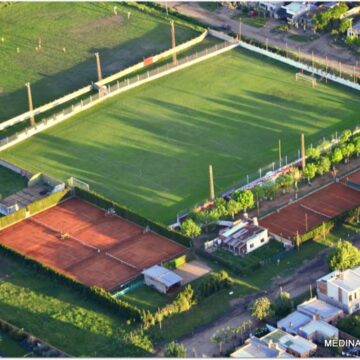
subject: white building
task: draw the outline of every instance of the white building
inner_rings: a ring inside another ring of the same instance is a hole
[[[275,17],[276,15],[277,10],[281,8],[284,4],[284,2],[280,1],[260,1],[258,5],[261,9],[266,11],[270,17]]]
[[[217,239],[216,238],[217,243],[226,249],[238,255],[242,254],[246,254],[264,245],[269,242],[268,230],[263,228],[259,226],[256,218],[252,219],[254,220],[248,219],[241,220],[237,222],[231,227],[221,231]]]
[[[289,24],[297,24],[297,21],[300,16],[311,10],[312,5],[308,2],[293,2],[289,4],[282,6],[281,9],[286,12],[285,16]]]
[[[299,328],[299,335],[311,341],[319,343],[323,343],[325,339],[335,338],[339,338],[339,330],[333,325],[329,324],[322,320],[311,320],[309,323]]]
[[[172,271],[163,267],[158,265],[155,265],[143,271],[144,279],[145,284],[151,287],[153,287],[157,290],[162,293],[167,293],[181,286],[182,278],[178,275]]]
[[[317,280],[317,292],[319,299],[339,307],[349,314],[351,314],[360,309],[360,267],[356,267],[358,268],[341,271],[337,270]]]

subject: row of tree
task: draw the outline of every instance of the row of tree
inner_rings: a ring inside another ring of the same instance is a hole
[[[290,168],[287,173],[282,174],[277,177],[275,181],[271,180],[265,181],[260,185],[256,186],[250,190],[240,190],[233,193],[230,200],[226,200],[222,198],[216,199],[212,208],[207,210],[199,211],[193,210],[182,224],[181,229],[183,234],[193,238],[199,236],[203,231],[207,232],[216,226],[217,222],[221,219],[234,218],[235,215],[242,211],[246,212],[249,209],[253,208],[256,203],[258,207],[260,202],[266,199],[273,200],[279,191],[285,193],[290,189],[297,191],[300,182],[304,179],[309,183],[317,176],[322,176],[331,172],[335,177],[337,173],[337,166],[343,161],[347,164],[353,155],[359,156],[360,152],[360,136],[353,135],[351,130],[344,130],[339,139],[337,146],[333,147],[330,142],[323,142],[320,146],[308,148],[306,152],[307,158],[307,164],[303,170],[297,167]]]

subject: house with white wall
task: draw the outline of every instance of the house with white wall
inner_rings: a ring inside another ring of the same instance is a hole
[[[264,245],[269,242],[268,230],[259,226],[257,218],[250,219],[246,218],[240,220],[236,222],[230,227],[220,231],[218,238],[216,239],[216,243],[220,246],[232,252],[237,255],[247,254]]]
[[[317,280],[317,290],[318,298],[343,309],[345,313],[351,314],[360,309],[360,267],[343,271],[336,270]]]

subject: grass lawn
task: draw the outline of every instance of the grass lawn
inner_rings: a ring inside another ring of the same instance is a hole
[[[4,167],[0,166],[0,199],[8,196],[22,189],[27,186],[27,179],[12,171]]]
[[[27,354],[27,351],[21,346],[19,342],[16,341],[11,338],[6,334],[0,331],[0,354],[5,357],[22,357]]]
[[[100,306],[84,297],[79,293],[48,278],[22,266],[20,263],[7,260],[6,271],[11,277],[0,280],[0,318],[10,322],[72,355],[77,357],[82,356],[90,357],[101,356],[143,356],[147,353],[134,344],[124,343],[124,336],[134,329],[134,325],[128,325],[126,321],[115,315],[104,306]],[[0,254],[0,276],[4,271],[2,264],[4,258]]]
[[[29,81],[32,85],[34,105],[40,105],[89,84],[97,78],[94,53],[99,51],[104,75],[110,74],[139,61],[148,56],[158,53],[171,47],[170,27],[167,21],[119,3],[68,3],[43,2],[39,3],[14,3],[0,10],[0,33],[4,40],[0,45],[0,66],[3,70],[0,85],[0,122],[27,110],[26,90],[24,84]],[[179,44],[196,36],[196,32],[178,25],[176,31],[176,39]],[[41,51],[35,51],[39,41],[41,37]],[[118,16],[113,15],[113,9],[116,4]],[[128,20],[127,12],[132,11]]]
[[[88,182],[93,189],[148,217],[166,223],[174,220],[177,212],[208,196],[208,165],[213,164],[217,192],[227,188],[247,175],[257,173],[259,167],[276,160],[278,140],[282,140],[282,154],[296,153],[300,145],[300,133],[305,133],[307,145],[337,131],[357,126],[360,107],[358,95],[343,88],[322,84],[313,90],[307,83],[294,81],[295,70],[253,55],[242,50],[233,50],[205,62],[155,81],[108,100],[102,104],[1,153],[1,157],[35,172],[40,171],[63,180],[73,176]]]
[[[152,312],[156,312],[160,308],[171,302],[174,298],[174,296],[167,295],[159,293],[158,291],[145,285],[144,286],[133,291],[125,295],[124,295],[119,299],[126,301],[131,304],[142,309],[150,310]]]

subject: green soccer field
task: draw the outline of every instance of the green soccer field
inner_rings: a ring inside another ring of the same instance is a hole
[[[119,3],[92,3],[80,2],[76,3],[41,2],[37,3],[16,3],[0,8],[0,68],[2,68],[0,86],[0,122],[28,110],[25,83],[31,81],[34,105],[38,106],[96,81],[97,77],[94,53],[99,51],[104,75],[113,74],[121,69],[140,61],[145,57],[156,54],[171,47],[170,27],[168,21],[154,16]],[[176,38],[178,44],[196,36],[197,32],[176,24]],[[117,17],[113,13],[113,7],[117,6]],[[35,50],[41,39],[41,50]],[[127,18],[130,10],[130,19]]]
[[[282,140],[283,154],[296,152],[299,146],[301,132],[305,133],[307,144],[338,131],[358,125],[360,106],[358,94],[345,89],[320,83],[314,90],[308,82],[295,82],[295,70],[239,50],[233,50],[219,56],[145,85],[116,97],[0,154],[4,158],[32,171],[41,171],[64,180],[72,175],[89,183],[93,189],[150,218],[167,223],[173,221],[177,212],[192,205],[208,196],[208,165],[213,164],[217,192],[225,189],[248,174],[255,172],[262,166],[276,160],[278,139]]]

